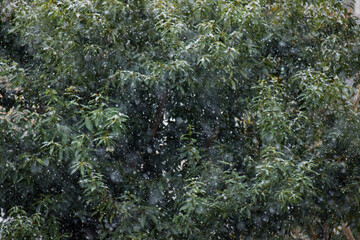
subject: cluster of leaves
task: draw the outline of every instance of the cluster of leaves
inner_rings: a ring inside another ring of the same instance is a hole
[[[1,0],[0,5],[0,107],[0,207],[5,213],[1,226],[1,238],[20,239],[202,239],[285,238],[295,229],[314,238],[336,234],[332,230],[345,222],[354,229],[359,227],[359,161],[360,125],[354,88],[358,82],[360,31],[357,18],[349,12],[348,1],[336,0],[281,1],[275,0],[193,0],[109,1],[87,0]]]

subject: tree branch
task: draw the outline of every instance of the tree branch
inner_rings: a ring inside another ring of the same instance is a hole
[[[149,142],[154,138],[160,125],[163,118],[164,111],[165,105],[167,101],[168,92],[168,88],[166,88],[164,92],[162,94],[159,105],[158,105],[157,109],[154,123],[151,129],[151,132],[148,143]]]
[[[354,105],[354,111],[357,112],[359,104],[360,98],[360,85],[357,85],[358,92],[357,93]]]
[[[343,232],[348,240],[356,240],[353,235],[350,229],[350,228],[347,223],[343,224],[341,227]]]

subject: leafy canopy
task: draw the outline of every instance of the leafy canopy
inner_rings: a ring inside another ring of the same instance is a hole
[[[0,102],[2,114],[0,118],[0,205],[5,220],[1,224],[1,239],[202,239],[283,238],[292,234],[297,229],[315,239],[327,234],[334,235],[336,226],[346,223],[354,230],[359,227],[360,127],[355,87],[358,83],[359,55],[359,20],[348,11],[347,1],[335,0],[280,1],[276,0],[154,0],[148,1],[46,0],[2,0],[0,31]]]

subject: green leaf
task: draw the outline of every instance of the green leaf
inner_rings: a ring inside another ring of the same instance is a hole
[[[90,132],[93,132],[94,128],[93,130],[93,126],[90,119],[88,118],[90,117],[86,117],[85,120],[85,125]]]

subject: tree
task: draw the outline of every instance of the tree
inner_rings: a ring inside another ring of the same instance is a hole
[[[355,234],[359,226],[360,129],[357,92],[359,61],[359,20],[350,14],[344,0],[279,1],[275,0],[226,1],[214,0],[193,0],[111,1],[81,0],[75,1],[15,0],[1,2],[0,44],[2,48],[0,59],[0,104],[3,108],[0,124],[0,206],[6,220],[1,223],[1,237],[5,239],[240,239],[288,238],[306,235],[314,239],[336,237],[337,226],[342,226],[348,237]]]

